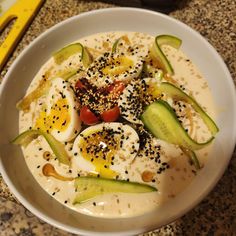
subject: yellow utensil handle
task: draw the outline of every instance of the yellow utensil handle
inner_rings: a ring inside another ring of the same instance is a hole
[[[8,58],[24,32],[24,31],[30,22],[41,5],[44,1],[45,0],[19,0],[6,12],[0,18],[0,32],[4,31],[3,30],[11,20],[16,19],[15,23],[13,25],[11,30],[8,35],[0,46],[0,71],[6,62],[7,58]]]

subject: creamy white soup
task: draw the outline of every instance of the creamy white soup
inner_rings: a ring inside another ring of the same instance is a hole
[[[82,213],[102,217],[128,217],[145,213],[166,204],[188,186],[207,161],[214,136],[218,130],[213,120],[215,116],[213,100],[207,83],[193,62],[181,51],[180,40],[172,36],[155,37],[143,33],[131,32],[109,32],[89,36],[72,43],[57,51],[41,68],[32,81],[24,98],[16,105],[20,111],[19,120],[19,132],[29,132],[30,140],[22,148],[26,163],[35,179],[48,194],[66,206]],[[159,48],[165,59],[160,56]]]

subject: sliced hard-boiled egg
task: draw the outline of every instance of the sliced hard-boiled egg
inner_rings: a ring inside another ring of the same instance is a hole
[[[105,53],[100,57],[95,60],[87,70],[87,77],[90,81],[92,83],[99,87],[105,86],[114,82],[114,81],[118,81],[129,82],[130,80],[138,77],[142,71],[143,63],[142,57],[140,57],[136,55],[130,55],[111,53]]]
[[[46,132],[50,132],[57,140],[63,142],[70,141],[76,137],[79,132],[81,128],[81,122],[78,114],[76,109],[77,105],[76,96],[75,98],[74,92],[69,83],[65,81],[61,78],[55,78],[52,83],[52,85],[47,96],[46,101],[46,108],[41,112],[36,120],[36,127]]]
[[[158,90],[158,86],[160,82],[155,78],[145,78],[141,80],[134,80],[128,85],[126,87],[123,91],[119,98],[118,103],[119,108],[121,113],[121,116],[130,122],[136,124],[142,124],[142,121],[139,119],[146,106],[158,99],[161,95],[161,94]]]
[[[78,167],[82,170],[102,177],[109,178],[113,178],[118,177],[121,179],[125,179],[126,177],[125,173],[126,169],[131,164],[138,152],[139,148],[139,138],[137,133],[132,127],[128,125],[124,125],[121,123],[112,122],[110,123],[103,123],[96,125],[90,127],[81,132],[74,141],[73,150],[74,157],[73,160]]]
[[[141,115],[143,111],[143,108],[141,100],[141,84],[134,81],[133,81],[128,85],[127,85],[120,96],[118,101],[118,105],[120,110],[121,116],[130,122],[136,124],[142,124],[142,122],[139,118]]]

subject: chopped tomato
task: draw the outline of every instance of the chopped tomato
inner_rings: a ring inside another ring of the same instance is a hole
[[[111,122],[115,121],[119,118],[120,112],[118,105],[116,105],[116,106],[108,110],[103,112],[101,115],[103,121],[107,122]]]
[[[80,110],[80,117],[81,121],[85,123],[87,125],[91,125],[95,124],[99,122],[99,117],[96,116],[87,106],[83,106]]]
[[[85,87],[85,85],[79,80],[78,80],[75,85],[75,89],[77,90],[80,89],[84,89]]]
[[[107,91],[110,93],[115,94],[119,96],[121,94],[125,87],[125,84],[124,83],[120,81],[116,81],[116,82],[112,84],[109,86],[108,85]]]
[[[81,78],[83,79],[80,79],[76,82],[75,87],[76,90],[84,90],[84,91],[90,88],[91,86],[87,79],[85,78]]]

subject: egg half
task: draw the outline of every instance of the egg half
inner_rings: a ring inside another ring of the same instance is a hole
[[[143,64],[142,58],[137,55],[129,55],[113,53],[105,53],[100,57],[95,60],[87,70],[87,79],[89,79],[91,83],[92,83],[99,87],[105,86],[114,82],[115,81],[119,81],[128,82],[132,79],[137,78],[140,74],[142,70]]]
[[[136,156],[138,152],[139,148],[139,137],[135,130],[131,126],[127,125],[123,125],[122,123],[110,122],[112,123],[103,123],[89,127],[79,134],[77,138],[75,139],[73,147],[73,152],[74,156],[73,160],[78,167],[82,170],[90,173],[96,175],[106,178],[114,178],[125,179],[125,172],[127,168],[132,162]]]
[[[144,110],[146,106],[158,99],[161,95],[160,90],[159,92],[158,87],[160,83],[156,78],[145,78],[141,80],[134,80],[129,84],[126,87],[121,94],[118,101],[118,104],[121,114],[122,117],[132,123],[137,124],[143,124],[141,120],[140,121],[140,117]]]
[[[73,140],[79,132],[81,128],[81,122],[78,113],[76,109],[78,104],[75,97],[74,92],[69,82],[65,81],[61,78],[56,78],[52,80],[52,84],[46,99],[46,108],[40,112],[39,116],[36,120],[36,128],[43,130],[43,131],[51,133],[58,141],[64,142]]]
[[[139,83],[140,82],[132,81],[131,83],[127,85],[125,89],[123,91],[118,100],[118,104],[120,111],[122,117],[132,123],[137,124],[143,124],[141,120],[139,118],[141,115],[143,111],[142,103],[141,98],[141,87]]]

